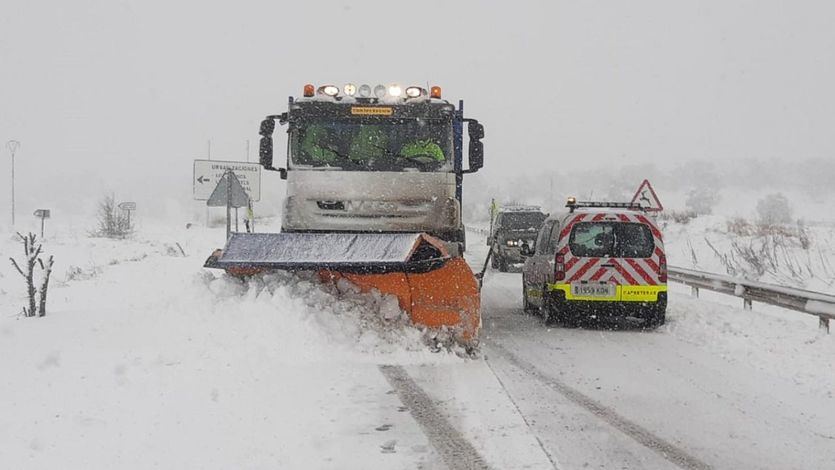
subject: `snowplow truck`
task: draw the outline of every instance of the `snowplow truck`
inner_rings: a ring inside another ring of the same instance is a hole
[[[305,86],[302,98],[289,97],[288,112],[268,116],[260,125],[260,164],[267,170],[277,171],[287,182],[280,233],[232,233],[223,250],[215,251],[205,266],[223,269],[235,276],[247,276],[271,270],[316,271],[324,282],[345,278],[364,291],[376,290],[397,297],[401,309],[408,313],[413,323],[435,329],[447,328],[464,344],[475,342],[480,325],[480,295],[477,279],[463,258],[466,242],[462,214],[463,177],[483,167],[483,127],[478,121],[463,117],[463,100],[456,107],[442,98],[440,88],[355,85]],[[276,123],[287,126],[287,158],[284,166],[274,167],[273,139]],[[468,135],[468,162],[463,161],[465,127]]]

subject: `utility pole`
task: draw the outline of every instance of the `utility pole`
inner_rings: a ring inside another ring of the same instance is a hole
[[[207,141],[207,159],[211,161],[211,141],[209,138]],[[210,227],[210,213],[208,205],[206,208],[206,227]]]
[[[13,228],[15,224],[15,156],[16,152],[20,146],[20,142],[16,140],[11,140],[7,142],[7,147],[10,153],[11,157],[11,222]]]

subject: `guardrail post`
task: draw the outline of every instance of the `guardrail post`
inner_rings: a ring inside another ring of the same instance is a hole
[[[752,310],[752,300],[749,298],[744,298],[744,301],[743,306],[744,310]]]
[[[691,286],[691,296],[695,298],[699,298],[699,288],[694,286]]]
[[[829,321],[831,319],[827,318],[829,317],[819,316],[819,328],[826,331],[827,335],[830,332]]]

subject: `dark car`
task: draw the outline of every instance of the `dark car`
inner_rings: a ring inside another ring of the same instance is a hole
[[[511,206],[500,209],[493,224],[492,232],[488,238],[488,245],[491,245],[492,255],[492,267],[502,272],[507,272],[511,264],[520,264],[525,262],[520,253],[520,246],[526,242],[533,244],[539,230],[547,215],[541,211],[539,207],[533,206]]]

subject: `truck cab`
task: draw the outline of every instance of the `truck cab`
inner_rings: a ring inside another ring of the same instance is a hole
[[[348,84],[341,89],[332,85],[324,85],[315,90],[312,85],[307,85],[301,98],[289,100],[287,113],[269,117],[262,123],[261,162],[267,169],[272,169],[272,137],[275,121],[287,125],[287,157],[285,167],[277,168],[288,183],[282,218],[282,232],[378,232],[427,233],[446,241],[451,252],[462,253],[465,247],[465,232],[461,213],[463,174],[477,171],[483,165],[483,127],[476,120],[463,118],[463,101],[457,107],[442,99],[440,88],[409,87],[404,90],[399,85],[370,87]],[[463,160],[463,129],[466,122],[469,136],[469,160],[466,169]]]

